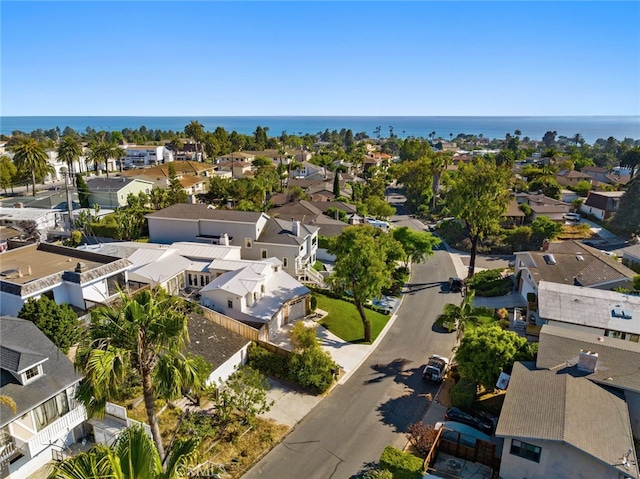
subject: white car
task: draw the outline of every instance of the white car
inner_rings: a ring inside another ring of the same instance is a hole
[[[579,222],[581,219],[581,215],[577,213],[566,213],[562,215],[565,220]]]

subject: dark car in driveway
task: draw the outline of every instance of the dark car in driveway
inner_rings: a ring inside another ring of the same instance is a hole
[[[495,429],[496,423],[496,419],[486,414],[481,414],[466,412],[459,408],[455,407],[449,407],[445,414],[445,420],[459,422],[470,426],[488,435],[492,435]]]

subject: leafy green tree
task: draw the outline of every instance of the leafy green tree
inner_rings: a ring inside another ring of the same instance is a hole
[[[177,398],[185,388],[200,387],[196,361],[185,357],[181,352],[188,340],[187,317],[181,302],[160,290],[145,290],[133,296],[121,292],[120,303],[95,309],[91,314],[91,321],[80,344],[76,358],[76,366],[85,374],[77,392],[77,397],[87,408],[90,414],[103,413],[107,401],[116,395],[123,386],[128,369],[133,368],[141,376],[145,408],[153,438],[161,458],[165,457],[155,406],[156,397]]]
[[[404,226],[405,227],[395,228],[392,231],[393,238],[401,244],[403,252],[403,259],[407,267],[409,262],[416,263],[421,263],[425,261],[427,257],[433,255],[433,248],[439,246],[441,242],[439,238],[427,232],[416,231]]]
[[[333,193],[336,198],[340,196],[340,176],[338,172],[336,171],[334,175],[333,186]]]
[[[573,191],[577,193],[582,197],[587,198],[588,194],[592,187],[591,183],[587,180],[581,180],[573,187]]]
[[[10,149],[14,154],[13,160],[17,169],[23,169],[31,174],[32,184],[32,194],[36,197],[36,176],[43,177],[52,170],[52,166],[50,165],[48,156],[43,145],[36,140],[30,137],[20,137],[15,145],[11,146]]]
[[[82,153],[82,148],[77,138],[73,136],[64,136],[58,146],[57,151],[58,159],[67,164],[67,172],[70,178],[73,178],[75,161],[78,161]]]
[[[377,218],[387,218],[391,216],[396,213],[396,209],[384,200],[384,199],[377,196],[371,196],[367,198],[366,197],[365,202],[366,208],[369,214]]]
[[[640,291],[640,274],[633,276],[633,286],[634,290],[639,291]]]
[[[9,187],[13,188],[14,179],[18,172],[18,168],[14,164],[12,160],[8,156],[4,155],[0,157],[0,185],[4,190],[6,195],[7,189]]]
[[[555,178],[547,176],[540,176],[529,182],[529,191],[541,191],[545,195],[551,198],[559,199],[561,195],[562,188],[559,184]]]
[[[618,211],[609,221],[611,228],[620,234],[629,237],[635,234],[640,234],[640,208],[637,206],[640,205],[640,177],[636,177],[627,184],[627,188],[624,195],[620,199]]]
[[[534,241],[539,245],[541,244],[544,239],[553,240],[562,232],[563,228],[562,224],[554,221],[546,216],[540,216],[533,221],[531,225],[532,235]]]
[[[342,234],[330,240],[328,251],[336,257],[334,272],[330,278],[333,288],[337,290],[347,292],[352,296],[364,326],[364,342],[371,342],[371,323],[366,314],[364,306],[368,301],[380,295],[383,288],[389,288],[392,283],[392,274],[395,268],[394,262],[389,261],[389,257],[402,250],[402,246],[389,235],[385,233],[379,234],[371,225],[345,227]]]
[[[111,447],[98,443],[86,452],[82,452],[54,465],[47,479],[94,479],[98,478],[139,479],[187,479],[188,475],[188,466],[195,466],[198,461],[197,447],[199,439],[192,437],[183,441],[177,440],[164,461],[161,456],[141,426],[126,428]]]
[[[507,210],[510,199],[508,188],[508,183],[511,175],[508,167],[499,166],[488,160],[480,159],[477,161],[460,167],[457,176],[453,181],[446,196],[446,206],[451,215],[464,223],[467,235],[471,242],[471,251],[469,269],[469,277],[473,276],[474,272],[478,245],[485,236],[497,230],[502,217]]]
[[[76,185],[80,206],[83,208],[89,208],[89,198],[90,194],[88,185],[84,179],[83,175],[77,172],[76,177]]]
[[[404,191],[407,199],[405,206],[414,213],[427,209],[433,194],[433,178],[430,171],[431,163],[429,157],[423,157],[416,160],[406,161],[400,164],[397,169],[397,181],[404,186]]]
[[[174,163],[170,162],[168,166],[169,185],[168,192],[168,199],[169,205],[173,204],[182,203],[187,203],[188,199],[188,195],[181,184],[177,175]]]
[[[229,405],[239,413],[244,423],[252,424],[256,417],[260,414],[269,411],[274,402],[267,397],[267,392],[269,388],[269,384],[264,376],[258,371],[248,366],[244,366],[237,369],[227,380],[221,392],[222,402]]]
[[[511,246],[514,252],[519,251],[529,250],[532,236],[532,228],[529,226],[520,226],[510,230],[505,242]]]
[[[456,358],[459,370],[462,376],[476,381],[490,390],[494,388],[501,371],[511,369],[516,358],[521,350],[527,349],[527,340],[514,332],[504,330],[497,325],[479,326],[466,332],[456,352]]]
[[[77,316],[71,307],[66,304],[59,305],[54,301],[43,295],[37,299],[31,298],[24,304],[17,317],[31,321],[59,348],[66,354],[73,345],[77,343],[80,337],[80,322]]]
[[[443,174],[452,160],[452,154],[449,152],[438,152],[431,159],[430,170],[433,177],[432,190],[432,203],[431,208],[434,212],[436,208],[436,201],[440,186],[440,181]]]

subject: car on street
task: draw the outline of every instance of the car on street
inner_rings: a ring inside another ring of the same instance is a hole
[[[452,292],[462,292],[464,287],[464,282],[461,278],[457,277],[450,277],[448,283],[449,281],[449,290]]]
[[[445,420],[459,422],[470,426],[486,434],[491,435],[493,434],[496,424],[496,419],[484,413],[476,413],[466,412],[459,408],[455,407],[449,407],[445,414]]]

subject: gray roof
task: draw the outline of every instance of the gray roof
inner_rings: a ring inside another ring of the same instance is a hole
[[[611,291],[541,281],[538,286],[538,303],[540,319],[551,320],[605,330],[610,330],[636,334],[640,334],[640,297]]]
[[[631,281],[635,273],[631,270],[608,256],[595,249],[575,241],[565,241],[556,243],[551,243],[548,251],[532,251],[516,253],[517,257],[528,256],[536,265],[527,267],[536,283],[543,281],[565,284],[579,284],[583,286],[595,286],[609,283]],[[548,254],[552,254],[557,264],[547,264],[544,258]]]
[[[570,445],[594,459],[633,477],[637,477],[637,465],[635,472],[626,470],[621,463],[621,458],[629,448],[634,449],[634,445],[627,405],[623,399],[583,378],[575,377],[555,371],[533,369],[533,364],[516,363],[513,369],[506,396],[496,431],[497,436],[558,442]]]
[[[640,392],[640,344],[632,341],[600,336],[597,334],[574,330],[565,327],[546,324],[541,329],[539,341],[539,349],[536,363],[538,368],[574,370],[578,360],[581,350],[588,350],[599,354],[595,370],[592,374],[583,372],[579,374],[592,381],[632,391]]]
[[[152,184],[151,182],[145,180],[141,180],[133,178],[128,178],[122,176],[114,177],[105,178],[99,177],[90,178],[86,181],[90,192],[99,191],[117,191],[127,186],[132,183],[137,182]]]
[[[306,241],[306,237],[314,233],[320,229],[317,227],[300,223],[301,232],[299,236],[295,236],[292,231],[293,226],[291,220],[287,221],[276,218],[270,218],[267,222],[257,241],[260,243],[270,243],[296,245],[301,245]]]
[[[0,336],[2,340],[2,364],[0,374],[0,395],[10,396],[18,406],[15,414],[6,406],[0,404],[0,427],[4,426],[69,387],[81,380],[81,376],[77,374],[72,363],[32,322],[14,317],[2,316],[0,320]],[[49,358],[42,364],[44,375],[24,386],[18,382],[9,370],[34,361],[38,359]],[[5,366],[5,358],[10,358],[8,367]],[[16,360],[16,353],[25,357]]]
[[[211,364],[216,368],[222,364],[244,347],[250,341],[242,336],[219,325],[199,315],[191,313],[188,320],[188,328],[190,340],[187,346],[187,350],[192,354],[202,356]]]
[[[162,218],[186,220],[213,220],[248,223],[256,223],[265,214],[260,212],[254,212],[233,210],[215,209],[203,204],[189,204],[179,203],[147,215],[147,218]]]

